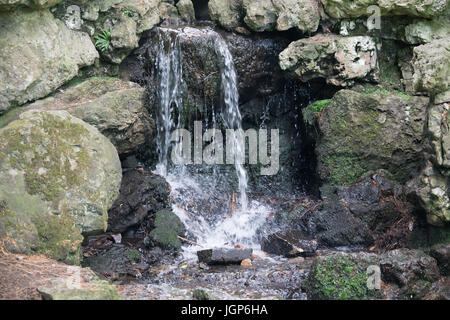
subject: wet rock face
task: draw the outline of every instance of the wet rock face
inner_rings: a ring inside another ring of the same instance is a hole
[[[421,299],[429,292],[433,283],[439,279],[439,272],[435,259],[418,250],[398,249],[379,255],[361,252],[357,253],[339,253],[316,258],[311,267],[307,282],[307,291],[309,299],[370,299],[375,298],[406,299]],[[368,288],[369,274],[373,276],[373,271],[369,271],[371,267],[378,267],[381,273],[380,278],[386,290],[372,290]]]
[[[144,219],[148,219],[153,220],[156,212],[169,206],[169,201],[170,187],[163,177],[152,174],[148,175],[137,169],[126,171],[123,175],[119,196],[114,203],[108,213],[108,230],[121,233],[132,227],[138,226]]]
[[[65,110],[74,116],[79,118],[95,127],[113,143],[120,155],[136,153],[147,143],[151,140],[155,125],[154,120],[149,117],[146,107],[146,96],[145,89],[134,83],[120,80],[117,78],[95,77],[56,93],[51,97],[33,103],[26,109],[52,109]]]
[[[219,106],[221,101],[220,92],[221,79],[220,74],[220,62],[214,47],[214,35],[206,28],[197,28],[186,27],[178,29],[159,28],[149,34],[144,44],[125,60],[121,67],[129,72],[131,80],[141,83],[148,83],[151,99],[156,99],[156,93],[157,73],[155,69],[155,63],[161,43],[168,47],[169,39],[178,39],[183,62],[182,67],[182,73],[185,87],[183,98],[183,105],[194,112],[201,112],[205,104]],[[286,39],[278,38],[273,39],[256,36],[245,36],[227,33],[224,37],[228,43],[233,59],[238,77],[238,88],[242,103],[256,96],[263,96],[281,90],[283,83],[283,75],[278,65],[278,55],[288,43]]]
[[[450,243],[442,243],[444,244],[439,244],[432,246],[429,254],[436,259],[438,265],[440,270],[440,273],[445,276],[449,276],[450,274]]]
[[[279,232],[275,233],[261,239],[261,250],[262,250],[268,253],[289,257],[302,256],[313,256],[318,246],[317,241],[312,239],[306,238],[297,230],[287,230],[289,231]]]
[[[312,79],[321,78],[326,79],[327,83],[339,86],[346,86],[353,85],[355,80],[372,81],[377,81],[379,77],[378,72],[376,46],[373,38],[365,36],[347,37],[343,37],[330,34],[321,34],[308,38],[303,39],[292,42],[279,56],[279,61],[281,69],[294,72],[301,80],[305,82]]]
[[[17,246],[14,238],[8,240],[8,249],[17,252],[29,252],[33,250],[46,253],[56,259],[74,263],[79,262],[81,236],[80,231],[85,233],[102,232],[106,230],[107,211],[117,197],[122,176],[118,154],[113,145],[95,128],[63,111],[40,111],[32,110],[21,114],[19,120],[13,122],[0,130],[1,141],[8,141],[0,146],[0,200],[4,201],[2,219],[2,237],[8,234],[19,236],[30,234],[33,241],[27,242],[19,241],[23,246]]]
[[[316,146],[316,152],[318,160],[318,173],[324,181],[333,185],[344,185],[353,183],[369,172],[379,169],[384,169],[391,173],[396,180],[403,183],[420,172],[421,168],[424,163],[423,154],[425,115],[429,100],[425,97],[412,96],[383,90],[364,89],[359,92],[352,90],[340,90],[322,109],[317,126],[320,134]]]
[[[392,287],[394,292],[401,297],[411,297],[415,299],[422,299],[428,292],[433,282],[439,280],[439,269],[435,259],[418,250],[398,249],[397,250],[389,251],[380,256],[380,263],[381,273],[383,281],[389,283]]]
[[[431,18],[440,14],[446,9],[447,4],[447,0],[434,0],[425,2],[420,0],[356,0],[322,0],[325,10],[331,17],[339,19],[342,18],[355,18],[363,16],[370,16],[374,12],[367,10],[369,6],[374,5],[379,7],[383,16],[396,15],[404,15],[418,17]]]
[[[283,49],[289,44],[288,40],[283,38],[266,38],[255,35],[249,36],[237,36],[234,34],[227,34],[225,38],[229,45],[235,66],[238,78],[238,88],[241,101],[247,101],[258,96],[263,97],[275,93],[283,88],[286,81],[283,73],[278,64],[278,56]]]
[[[2,35],[0,42],[0,115],[13,106],[22,104],[29,101],[44,97],[69,80],[76,76],[79,68],[93,64],[98,54],[87,33],[69,30],[63,22],[53,17],[49,10],[32,11],[24,9],[11,12],[0,12],[0,31]]]
[[[353,185],[339,188],[332,193],[322,194],[324,200],[323,204],[315,209],[297,213],[286,214],[287,223],[295,226],[304,234],[317,240],[320,246],[326,247],[357,246],[370,247],[374,245],[379,249],[392,248],[405,245],[414,224],[414,219],[410,214],[413,206],[405,200],[406,196],[401,186],[388,178],[385,172],[380,171]]]
[[[231,249],[220,248],[215,249],[210,249],[198,251],[197,254],[199,261],[210,265],[225,264],[239,264],[245,259],[250,259],[252,254],[253,249],[229,248]]]

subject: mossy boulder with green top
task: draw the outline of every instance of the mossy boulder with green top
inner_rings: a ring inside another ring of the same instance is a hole
[[[122,175],[119,157],[115,148],[97,129],[74,117],[65,111],[44,111],[30,110],[20,115],[19,119],[0,129],[0,198],[2,202],[0,220],[0,236],[7,249],[14,252],[27,253],[34,251],[44,253],[55,259],[78,264],[80,258],[80,246],[82,239],[81,233],[95,233],[105,231],[107,226],[107,212],[118,194]]]
[[[346,185],[354,183],[364,176],[379,169],[387,170],[396,181],[404,183],[419,172],[424,162],[423,157],[423,133],[425,122],[425,115],[429,100],[427,97],[408,96],[403,93],[372,88],[366,91],[344,90],[338,91],[329,102],[323,104],[323,109],[316,124],[319,133],[316,145],[316,152],[318,160],[318,172],[323,181],[334,185]]]

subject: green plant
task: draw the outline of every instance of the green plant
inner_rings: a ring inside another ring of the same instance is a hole
[[[327,99],[323,100],[318,100],[314,102],[311,106],[311,108],[314,112],[319,113],[321,113],[326,106],[330,104],[331,100],[330,99]]]
[[[125,8],[123,8],[121,12],[126,16],[131,17],[133,17],[135,13],[133,10]]]
[[[95,44],[96,48],[102,52],[105,52],[108,48],[110,44],[111,36],[111,32],[108,30],[102,29],[101,31],[96,33],[94,36]]]

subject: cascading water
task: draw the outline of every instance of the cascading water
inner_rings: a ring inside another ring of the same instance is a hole
[[[188,170],[187,166],[174,166],[169,164],[170,141],[172,130],[179,128],[192,128],[191,123],[183,123],[183,94],[182,53],[179,41],[181,35],[189,37],[194,34],[204,37],[209,45],[214,47],[214,51],[220,68],[221,96],[222,101],[220,115],[215,115],[216,106],[211,106],[211,115],[210,123],[211,128],[220,128],[221,124],[224,129],[242,129],[242,120],[238,102],[239,98],[237,86],[237,77],[232,56],[224,39],[216,32],[208,28],[200,29],[186,27],[181,29],[159,28],[158,32],[157,55],[154,78],[158,80],[158,92],[159,106],[156,117],[158,130],[157,139],[158,161],[157,172],[165,177],[172,187],[173,209],[185,225],[189,235],[199,244],[205,247],[215,247],[232,246],[238,243],[256,248],[260,247],[255,240],[257,229],[265,222],[269,212],[267,208],[255,201],[249,203],[246,192],[248,175],[243,164],[237,158],[245,152],[237,141],[236,137],[232,137],[234,156],[234,174],[237,178],[238,186],[239,201],[233,202],[234,196],[230,185],[229,190],[224,190],[223,177],[228,173],[214,165],[210,174],[198,174],[199,170],[195,172]],[[197,246],[185,247],[187,252],[193,252],[199,248]]]

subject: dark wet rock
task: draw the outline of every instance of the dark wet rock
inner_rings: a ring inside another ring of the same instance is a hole
[[[178,39],[181,51],[183,82],[183,104],[185,109],[190,111],[194,116],[198,113],[204,111],[204,104],[219,106],[221,101],[220,90],[221,81],[220,70],[221,61],[218,57],[215,47],[214,40],[218,35],[208,28],[200,28],[185,27],[181,28],[156,28],[149,33],[140,48],[136,50],[123,62],[121,69],[128,73],[131,80],[148,85],[150,93],[150,100],[157,104],[157,71],[154,64],[162,42],[167,47],[169,42]],[[283,84],[283,75],[278,64],[278,55],[288,44],[287,40],[279,37],[274,39],[258,35],[246,36],[228,33],[222,35],[229,44],[229,48],[232,55],[238,77],[238,89],[242,101],[246,101],[256,96],[262,96],[279,91]]]
[[[317,249],[318,245],[316,240],[310,239],[303,236],[299,231],[295,230],[287,230],[289,231],[279,232],[275,233],[261,239],[261,249],[268,253],[290,257],[299,256],[310,256],[314,255]]]
[[[433,283],[429,291],[424,298],[424,300],[450,300],[450,277],[442,277],[440,280]]]
[[[441,244],[437,244],[430,248],[430,255],[436,259],[440,270],[441,274],[445,276],[449,276],[450,274],[450,243],[445,243]]]
[[[278,56],[289,43],[287,39],[279,37],[266,37],[258,35],[246,36],[238,35],[234,34],[226,34],[225,39],[229,44],[229,48],[233,58],[238,78],[238,88],[241,101],[246,101],[257,96],[262,97],[272,94],[282,89],[285,83],[285,77],[278,63]]]
[[[392,249],[405,245],[409,235],[414,225],[414,219],[411,214],[412,206],[406,199],[403,187],[389,178],[388,174],[383,171],[379,171],[354,184],[322,192],[323,202],[306,208],[301,207],[291,212],[283,212],[277,219],[288,225],[295,226],[307,236],[317,239],[320,246],[330,247],[349,246],[359,246],[370,247],[374,245],[381,249]]]
[[[197,254],[199,261],[210,265],[221,264],[240,264],[242,260],[246,259],[250,259],[253,251],[252,249],[232,248],[218,248],[214,249],[209,249],[197,251]]]
[[[380,264],[382,280],[390,285],[399,297],[414,299],[421,299],[429,292],[433,282],[439,280],[439,269],[435,259],[418,250],[400,249],[396,249],[380,255]]]
[[[184,226],[180,219],[173,212],[169,210],[161,210],[156,213],[154,223],[154,228],[149,234],[144,241],[147,246],[157,246],[163,249],[172,250],[179,250],[181,247],[181,242],[178,236],[183,234],[185,230]]]
[[[151,173],[147,174],[138,169],[126,171],[123,175],[122,182],[119,196],[108,213],[108,229],[113,232],[123,232],[130,228],[138,225],[146,218],[152,220],[156,212],[169,206],[169,201],[170,187],[163,177]]]
[[[129,247],[123,244],[115,244],[97,254],[83,258],[83,266],[88,267],[105,277],[115,280],[132,279],[138,277],[151,266],[143,258],[141,252],[135,249]]]

